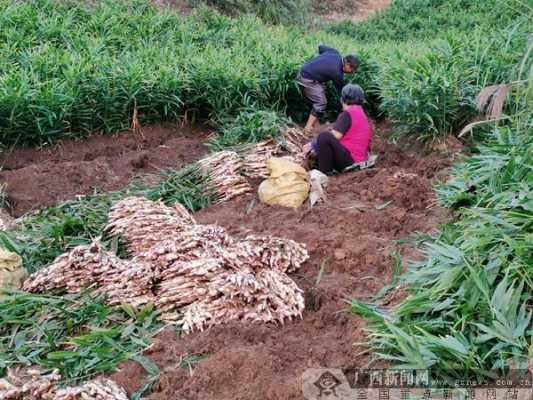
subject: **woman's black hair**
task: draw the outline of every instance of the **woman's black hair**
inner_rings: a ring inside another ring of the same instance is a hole
[[[343,87],[341,94],[342,102],[347,105],[363,105],[364,101],[365,101],[364,92],[360,86],[355,84],[348,84]]]
[[[355,55],[348,55],[344,57],[344,61],[351,65],[355,72],[357,70],[360,64],[360,62],[359,58]]]

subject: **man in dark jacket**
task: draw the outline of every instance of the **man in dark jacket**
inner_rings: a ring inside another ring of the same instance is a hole
[[[327,101],[324,83],[332,81],[338,92],[340,94],[344,85],[344,73],[352,73],[356,71],[359,65],[359,59],[353,55],[349,55],[343,58],[339,52],[335,49],[324,45],[319,45],[319,55],[313,58],[304,64],[298,74],[297,79],[298,83],[302,86],[305,97],[312,103],[312,109],[305,128],[307,130],[312,130],[317,120],[323,117],[327,106]]]

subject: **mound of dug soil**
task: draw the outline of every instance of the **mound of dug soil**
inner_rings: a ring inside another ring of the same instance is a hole
[[[224,400],[251,399],[302,399],[302,374],[309,367],[364,367],[368,357],[357,355],[365,346],[354,347],[354,343],[365,342],[364,323],[360,318],[345,311],[347,307],[345,300],[350,297],[369,298],[390,281],[392,267],[391,256],[396,240],[407,236],[414,231],[430,232],[448,218],[445,211],[433,205],[434,195],[431,189],[432,180],[450,164],[448,160],[409,154],[377,137],[372,150],[380,155],[375,169],[350,173],[330,179],[327,203],[311,209],[306,205],[297,211],[266,206],[258,202],[255,195],[244,197],[198,212],[195,216],[200,223],[221,225],[237,236],[253,232],[283,236],[307,244],[312,258],[292,277],[306,293],[306,309],[303,318],[288,323],[283,326],[231,324],[216,327],[208,331],[179,337],[170,329],[158,334],[154,344],[145,354],[161,368],[161,376],[150,399]],[[142,368],[134,362],[127,362],[113,378],[131,393],[143,385],[144,375]],[[191,355],[206,356],[190,369],[179,367]],[[401,255],[411,257],[417,255],[407,246],[399,246]],[[323,264],[324,273],[317,285],[317,277]],[[395,302],[402,296],[400,291],[392,294]]]
[[[168,128],[153,127],[144,129],[142,137],[125,132],[112,136],[94,135],[82,141],[67,141],[51,148],[37,149],[16,149],[10,152],[0,153],[0,183],[6,184],[7,198],[13,216],[19,216],[29,211],[46,207],[79,195],[89,194],[95,190],[110,191],[123,188],[133,177],[172,168],[177,169],[200,158],[207,151],[202,141],[206,136],[206,131],[201,128],[178,131]]]
[[[315,11],[318,14],[326,21],[337,21],[346,20],[361,21],[368,18],[376,12],[387,8],[390,4],[392,0],[331,0],[326,2],[320,1],[314,1],[313,3]]]

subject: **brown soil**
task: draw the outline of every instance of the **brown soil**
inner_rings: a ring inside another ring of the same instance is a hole
[[[369,17],[376,12],[390,6],[391,0],[334,0],[326,1],[312,0],[311,5],[312,9],[312,13],[316,14],[318,18],[327,21],[339,21],[348,19],[354,21],[360,21]],[[192,9],[191,2],[187,0],[153,0],[154,4],[160,7],[168,7],[176,9],[182,14],[186,15],[190,13]]]
[[[384,9],[390,5],[391,0],[333,0],[329,1],[315,1],[315,12],[320,15],[321,18],[327,21],[338,21],[345,20],[360,21],[366,19],[376,12]]]
[[[184,15],[188,15],[191,11],[192,7],[189,0],[153,0],[153,2],[156,6],[163,7],[167,7],[177,9],[180,13]]]
[[[357,354],[366,347],[355,343],[367,341],[364,331],[365,323],[361,318],[346,312],[346,299],[352,297],[367,299],[390,280],[392,268],[391,252],[396,248],[395,241],[416,231],[427,232],[436,229],[447,217],[445,210],[432,206],[434,198],[430,183],[449,166],[449,160],[433,156],[423,157],[407,153],[377,136],[372,150],[379,154],[378,165],[373,169],[330,178],[327,203],[310,210],[307,204],[296,211],[263,205],[252,194],[199,212],[195,216],[200,223],[217,223],[236,235],[244,235],[249,232],[264,233],[283,236],[305,243],[312,258],[292,277],[305,292],[306,308],[303,318],[287,323],[283,326],[230,324],[180,338],[170,329],[158,334],[153,345],[146,353],[161,369],[161,377],[150,399],[214,399],[218,400],[257,399],[302,399],[301,375],[309,367],[364,367],[369,358]],[[135,362],[127,362],[113,378],[128,389],[130,394],[141,386],[145,375]],[[189,355],[206,355],[191,370],[178,366]],[[397,248],[405,258],[418,256],[410,246],[402,245]],[[396,304],[405,294],[400,290],[387,297],[385,304]],[[317,286],[316,281],[321,263],[325,263],[325,273]]]
[[[12,215],[18,216],[33,210],[49,206],[76,196],[90,193],[96,190],[111,191],[124,187],[132,178],[171,168],[176,169],[197,159],[207,151],[201,141],[206,138],[206,130],[201,128],[189,129],[177,131],[175,128],[152,127],[143,129],[143,137],[124,132],[112,136],[106,135],[94,135],[82,141],[66,141],[51,148],[37,149],[23,148],[0,154],[0,184],[6,184],[7,200]]]

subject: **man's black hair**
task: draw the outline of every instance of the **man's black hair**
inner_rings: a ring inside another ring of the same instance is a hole
[[[344,57],[344,60],[353,67],[354,71],[357,70],[360,64],[360,61],[358,57],[354,55],[346,55],[348,56]]]
[[[347,105],[363,105],[365,99],[364,92],[360,86],[355,84],[348,84],[343,87],[341,94],[342,102]]]

